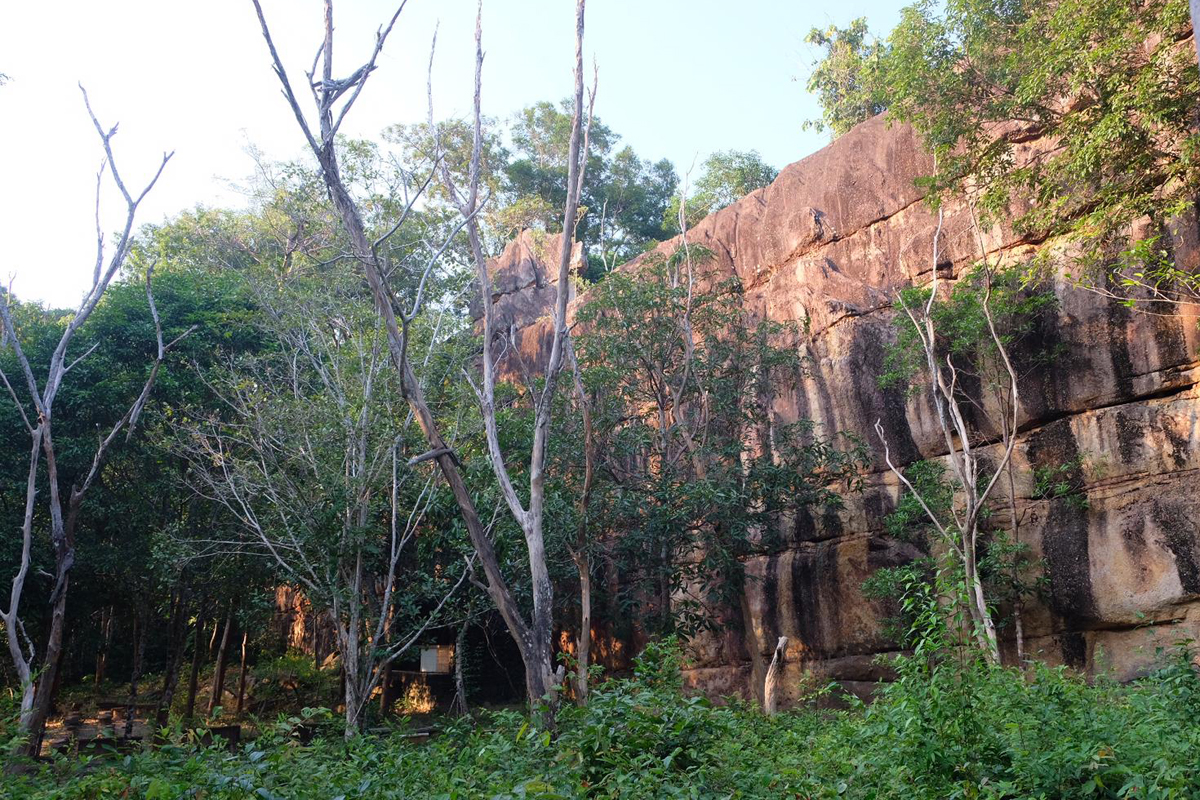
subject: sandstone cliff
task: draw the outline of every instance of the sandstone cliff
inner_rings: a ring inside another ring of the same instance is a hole
[[[1200,634],[1200,308],[1166,307],[1146,315],[1077,287],[1064,275],[1054,282],[1060,308],[1038,335],[1063,351],[1051,368],[1022,370],[1023,416],[1017,454],[1019,536],[1049,565],[1047,601],[1026,617],[1027,650],[1048,662],[1113,671],[1120,678],[1131,678],[1153,661],[1155,647]],[[713,251],[720,268],[739,277],[750,314],[801,324],[795,347],[812,362],[811,372],[791,385],[775,387],[774,412],[785,422],[806,416],[832,431],[855,431],[878,451],[873,425],[880,419],[899,462],[942,456],[946,447],[927,400],[877,386],[886,344],[894,337],[891,300],[897,288],[930,279],[936,219],[913,182],[932,167],[910,130],[876,117],[822,150],[786,168],[773,184],[704,219],[688,236]],[[756,694],[778,635],[790,637],[782,701],[798,689],[803,672],[865,690],[882,675],[873,658],[893,646],[881,633],[882,608],[863,597],[860,585],[875,569],[911,559],[912,547],[884,536],[883,520],[900,495],[878,452],[864,489],[835,517],[787,519],[787,544],[782,550],[750,559],[742,621],[725,634],[695,639],[689,683],[710,694]],[[535,240],[526,234],[493,263],[501,303],[527,362],[541,361],[553,292]],[[996,259],[1021,257],[1039,245],[1019,241],[1010,231],[990,230],[980,242],[964,206],[946,208],[939,273],[950,279],[979,258],[981,246]],[[1074,462],[1083,461],[1071,479],[1084,487],[1088,506],[1035,497],[1032,468]],[[1181,265],[1200,265],[1200,233],[1194,216],[1172,232],[1171,244]]]

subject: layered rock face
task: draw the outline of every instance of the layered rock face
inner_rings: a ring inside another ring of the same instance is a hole
[[[727,633],[694,639],[688,681],[706,693],[757,696],[778,635],[790,637],[781,700],[794,699],[808,675],[865,691],[884,674],[874,657],[895,647],[881,632],[887,609],[864,597],[861,586],[874,569],[904,563],[917,554],[913,546],[886,537],[883,520],[899,499],[898,482],[887,469],[874,425],[879,420],[897,465],[944,456],[947,446],[928,397],[879,388],[886,347],[895,337],[893,301],[899,288],[931,280],[938,220],[913,183],[933,166],[909,129],[876,117],[824,149],[786,168],[773,184],[704,219],[687,237],[711,250],[719,269],[740,279],[749,316],[797,323],[795,346],[811,367],[789,384],[773,387],[773,411],[781,421],[811,418],[827,433],[854,431],[869,444],[873,460],[862,493],[848,496],[843,511],[816,518],[804,513],[786,520],[786,546],[748,560],[745,599]],[[1026,649],[1040,659],[1131,679],[1154,663],[1156,648],[1200,633],[1200,307],[1163,305],[1149,315],[1079,287],[1063,274],[1053,281],[1059,307],[1034,335],[1061,352],[1050,366],[1037,367],[1021,352],[1012,353],[1021,379],[1022,414],[1015,463],[1018,536],[1047,565],[1046,598],[1025,613]],[[978,232],[968,207],[945,207],[939,235],[938,275],[951,281],[986,254],[994,264],[1017,263],[1039,247],[1001,229]],[[500,299],[513,313],[515,351],[535,369],[549,332],[547,315],[556,287],[532,278]],[[1087,501],[1038,498],[1033,471],[1066,466]],[[496,276],[544,273],[529,242],[518,241],[493,264]],[[1194,216],[1171,231],[1170,244],[1181,266],[1200,266],[1200,233]],[[663,254],[675,251],[678,241],[661,245]]]

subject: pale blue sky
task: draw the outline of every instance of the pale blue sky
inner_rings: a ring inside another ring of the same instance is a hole
[[[90,274],[94,251],[91,191],[101,153],[74,84],[84,82],[103,123],[122,123],[115,150],[129,184],[146,178],[165,148],[177,154],[143,209],[142,222],[155,221],[197,204],[234,205],[242,201],[235,188],[253,169],[244,147],[251,142],[272,158],[290,158],[302,152],[298,129],[277,89],[249,0],[42,0],[7,4],[0,36],[0,70],[13,80],[0,89],[0,242],[0,276],[21,296],[63,305],[76,302]],[[804,86],[813,53],[802,39],[810,28],[867,16],[874,30],[885,34],[896,21],[901,4],[876,0],[845,0],[838,4],[775,0],[590,0],[587,19],[587,58],[601,69],[596,113],[644,158],[670,158],[681,172],[716,149],[756,149],[777,168],[799,159],[825,144],[826,135],[801,131],[801,123],[819,112]],[[463,115],[469,110],[474,0],[409,0],[373,79],[350,117],[347,133],[374,137],[387,124],[425,118],[425,63],[434,26],[441,21],[434,90],[438,116]],[[484,0],[485,65],[483,99],[485,114],[503,117],[537,100],[561,98],[570,92],[574,3],[569,0]],[[318,45],[321,0],[263,0],[280,49],[297,80]],[[394,5],[388,0],[342,0],[335,7],[340,72],[349,73]],[[111,194],[105,198],[108,212],[120,210]],[[111,212],[105,217],[107,231],[118,223]]]

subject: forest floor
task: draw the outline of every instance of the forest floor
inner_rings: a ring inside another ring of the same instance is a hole
[[[98,740],[111,741],[120,739],[127,740],[125,732],[125,720],[123,716],[105,720],[98,715],[81,717],[78,727],[67,727],[64,718],[53,718],[48,721],[43,746],[43,754],[53,751],[70,752],[82,744]],[[130,739],[141,741],[153,732],[153,723],[145,716],[140,717],[134,716]]]

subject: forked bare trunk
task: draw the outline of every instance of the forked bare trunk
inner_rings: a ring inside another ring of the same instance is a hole
[[[227,612],[219,645],[217,652],[207,713],[211,716],[222,703],[227,666],[228,650],[234,619],[234,612],[232,606]]]
[[[404,5],[399,6],[388,25],[379,31],[369,60],[346,81],[333,80],[333,0],[324,0],[324,41],[319,55],[320,83],[314,83],[318,126],[315,132],[301,108],[271,36],[259,0],[252,0],[284,94],[319,164],[331,200],[349,238],[350,251],[362,267],[388,335],[389,355],[400,376],[401,390],[430,449],[426,458],[436,462],[452,493],[485,574],[487,590],[505,622],[521,654],[525,667],[527,692],[531,704],[553,695],[555,677],[552,671],[552,589],[546,564],[542,531],[542,470],[554,379],[561,365],[566,332],[565,313],[571,241],[582,182],[579,165],[582,85],[583,0],[577,4],[576,113],[572,136],[567,202],[564,215],[563,258],[554,340],[543,401],[537,406],[530,474],[530,508],[527,512],[516,497],[502,459],[497,462],[494,406],[482,401],[492,463],[510,508],[525,534],[531,572],[533,615],[527,623],[503,576],[488,530],[482,523],[461,474],[456,455],[443,438],[407,356],[409,325],[415,320],[423,300],[424,278],[406,311],[399,312],[377,248],[391,233],[374,242],[368,237],[360,212],[341,176],[335,144],[337,131],[376,65],[376,60]],[[462,198],[447,179],[448,188],[465,211],[459,230],[466,226],[476,262],[487,279],[475,216],[478,212],[481,136],[480,85],[482,64],[481,23],[476,17],[475,129],[469,198]],[[485,370],[490,368],[492,342],[484,342]],[[489,396],[495,380],[489,373],[482,382]],[[425,266],[426,278],[441,255],[441,251]],[[484,293],[485,319],[490,317],[490,298]],[[308,80],[317,81],[316,64]],[[339,110],[334,107],[345,94]]]

